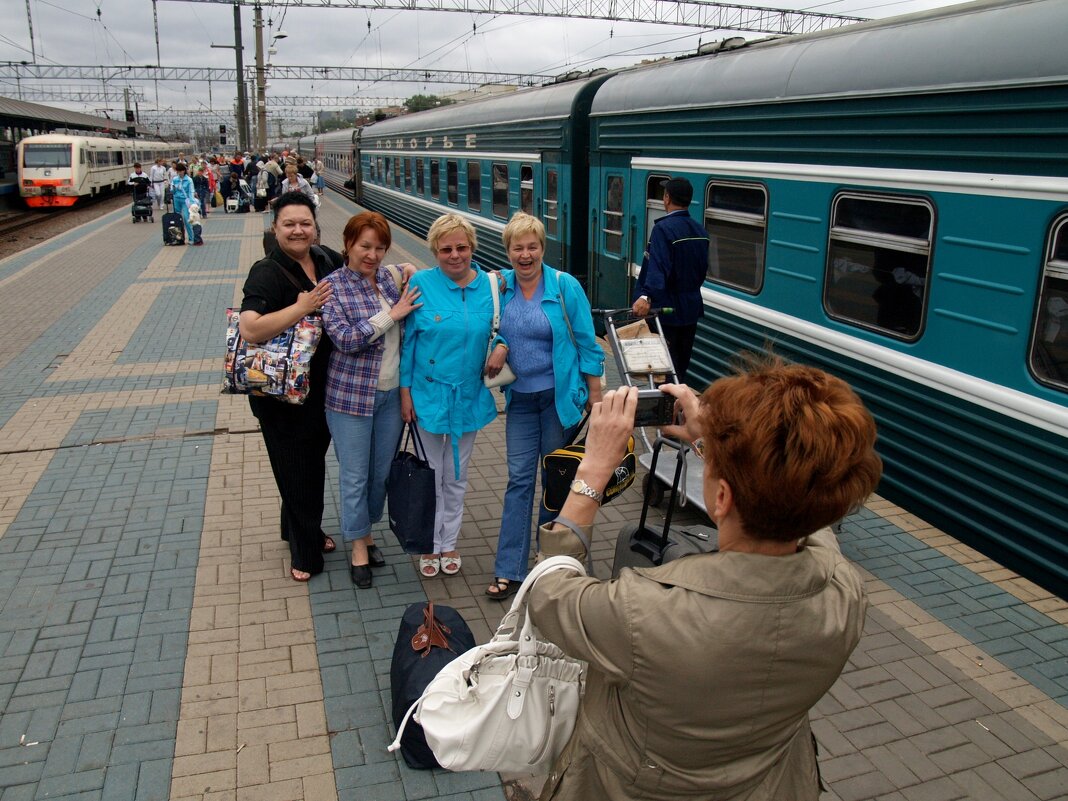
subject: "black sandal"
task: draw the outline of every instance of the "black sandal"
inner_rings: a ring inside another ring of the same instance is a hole
[[[518,583],[504,578],[495,577],[493,586],[496,590],[492,592],[490,587],[485,590],[485,595],[495,600],[501,601],[511,596],[517,591]]]
[[[328,535],[324,535],[324,539],[321,551],[324,553],[333,553],[336,549],[336,543],[332,537]]]
[[[371,570],[369,565],[354,565],[350,564],[350,576],[353,583],[360,589],[367,589],[372,587],[373,581]]]

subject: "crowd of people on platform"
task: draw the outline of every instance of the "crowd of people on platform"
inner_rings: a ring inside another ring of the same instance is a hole
[[[866,603],[860,578],[842,555],[830,527],[871,494],[881,473],[872,418],[846,383],[817,369],[772,360],[750,364],[698,395],[681,383],[664,385],[683,417],[667,434],[704,442],[703,498],[719,533],[719,551],[623,574],[613,582],[562,572],[545,578],[530,594],[530,611],[542,633],[590,666],[579,723],[542,794],[543,799],[787,798],[816,801],[820,783],[807,712],[839,674],[862,632]],[[540,458],[571,440],[587,411],[590,419],[585,456],[559,516],[538,515],[541,552],[585,555],[599,502],[634,430],[636,389],[602,390],[604,354],[595,339],[590,303],[576,278],[545,264],[546,231],[540,219],[518,211],[502,230],[509,267],[497,273],[479,268],[477,231],[462,214],[444,213],[428,229],[429,266],[387,263],[392,233],[386,217],[367,210],[347,220],[338,251],[319,243],[313,183],[290,164],[284,191],[273,206],[275,247],[249,271],[239,318],[243,338],[264,342],[310,314],[321,313],[325,332],[311,363],[311,391],[302,406],[250,395],[281,498],[281,537],[289,542],[291,579],[303,583],[324,570],[324,555],[339,547],[322,529],[327,450],[332,440],[340,468],[341,531],[355,587],[366,590],[386,560],[371,531],[386,507],[386,475],[406,424],[414,428],[436,479],[433,548],[417,557],[421,578],[461,573],[461,519],[475,437],[498,415],[490,380],[507,366],[515,377],[505,388],[507,475],[493,578],[484,595],[498,601],[513,595],[528,571]],[[700,313],[675,299],[690,292],[672,229],[650,248],[634,302],[645,310],[671,296],[688,327]],[[665,207],[688,189],[673,180],[665,189]],[[664,228],[685,224],[681,214]]]
[[[302,191],[317,205],[325,190],[322,160],[310,161],[294,152],[284,151],[262,155],[235,152],[232,157],[207,154],[186,156],[183,152],[169,162],[160,157],[145,171],[142,164],[136,163],[127,183],[134,190],[135,198],[147,193],[153,205],[163,211],[169,204],[183,219],[186,230],[186,242],[196,245],[204,244],[198,226],[214,209],[226,212],[268,212],[282,194],[288,191]]]

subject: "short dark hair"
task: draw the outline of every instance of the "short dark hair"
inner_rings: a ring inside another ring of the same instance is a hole
[[[278,199],[274,207],[274,213],[273,218],[276,222],[281,210],[287,206],[298,205],[302,205],[310,210],[314,220],[316,217],[316,208],[312,200],[302,192],[298,191],[292,191],[282,194]]]
[[[685,178],[676,177],[670,179],[661,181],[661,185],[674,203],[683,206],[689,206],[693,197],[693,185]]]

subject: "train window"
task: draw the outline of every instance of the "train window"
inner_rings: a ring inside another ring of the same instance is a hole
[[[933,232],[933,210],[929,203],[917,198],[881,197],[842,193],[833,202],[824,289],[824,305],[830,316],[906,339],[915,339],[920,335],[927,292]]]
[[[124,154],[121,150],[115,154],[117,158],[117,164],[121,166],[124,162]]]
[[[71,144],[33,144],[29,143],[23,146],[23,166],[27,168],[69,168],[71,164]]]
[[[529,164],[521,164],[520,187],[520,206],[521,210],[528,214],[533,214],[533,198],[534,190],[533,167]]]
[[[381,156],[377,158],[378,165],[377,176],[378,182],[383,184],[388,183],[386,161]]]
[[[767,194],[764,186],[710,182],[707,188],[704,216],[704,226],[710,237],[708,279],[754,293],[759,292],[763,281],[765,255]]]
[[[474,211],[481,211],[481,167],[479,161],[467,161],[467,190],[468,208]]]
[[[455,205],[458,203],[458,163],[454,160],[449,160],[446,162],[447,172],[447,197],[448,203]]]
[[[401,187],[402,177],[401,175],[402,171],[402,160],[398,157],[392,157],[393,165],[393,186],[398,189]]]
[[[385,170],[383,174],[384,180],[384,185],[388,185],[392,182],[393,168],[393,158],[385,158],[384,162]]]
[[[1062,216],[1054,225],[1047,252],[1041,291],[1039,298],[1030,354],[1031,370],[1040,381],[1051,384],[1062,390],[1068,389],[1068,216]]]
[[[558,237],[558,172],[554,169],[547,169],[545,175],[546,179],[545,196],[545,221],[547,236]]]
[[[439,199],[440,195],[440,165],[438,159],[433,159],[430,163],[430,188],[431,196],[435,199]]]
[[[508,202],[508,165],[501,163],[492,163],[492,212],[495,217],[507,218],[509,209]]]
[[[415,161],[416,166],[415,170],[416,180],[416,190],[419,195],[423,195],[425,191],[424,161],[420,158]]]
[[[610,175],[607,178],[605,200],[605,207],[603,213],[603,230],[605,237],[604,242],[605,252],[618,255],[622,253],[623,217],[622,210],[623,206],[624,182],[622,176]]]
[[[412,188],[412,159],[409,158],[401,160],[404,162],[404,187],[406,191],[411,192]]]

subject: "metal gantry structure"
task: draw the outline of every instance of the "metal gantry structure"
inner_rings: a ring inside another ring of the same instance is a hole
[[[638,22],[779,35],[811,33],[863,21],[862,17],[699,0],[179,0],[183,2],[219,3],[234,7],[235,45],[212,45],[236,50],[236,69],[209,67],[163,67],[159,62],[157,26],[157,64],[116,66],[39,64],[34,62],[0,62],[0,80],[13,81],[23,95],[22,81],[101,81],[103,92],[77,86],[54,90],[37,87],[35,98],[75,102],[110,102],[108,81],[124,83],[126,113],[132,103],[144,102],[143,94],[130,85],[135,81],[151,81],[156,88],[157,107],[159,82],[209,82],[232,83],[238,86],[238,102],[234,112],[205,110],[156,112],[140,111],[139,119],[160,125],[159,115],[169,114],[166,125],[205,125],[208,119],[228,125],[236,119],[240,140],[247,146],[253,146],[248,125],[250,106],[255,126],[255,145],[264,146],[270,122],[290,121],[314,112],[311,107],[369,109],[404,103],[400,98],[271,96],[273,106],[305,111],[268,115],[266,94],[267,80],[340,81],[365,85],[386,82],[434,84],[533,86],[553,81],[556,75],[416,68],[344,67],[272,65],[265,62],[262,9],[271,7],[452,12],[491,15],[596,19],[614,22]],[[253,7],[256,49],[255,66],[243,65],[240,7]],[[157,1],[152,0],[154,19]],[[280,30],[273,38],[284,38]]]
[[[88,88],[55,88],[19,86],[17,90],[18,94],[18,99],[37,102],[44,101],[81,103],[86,104],[124,100],[123,88],[105,91]],[[128,97],[131,102],[140,103],[145,101],[146,97],[141,88],[130,88]]]
[[[216,3],[254,7],[317,8],[357,8],[363,10],[419,10],[473,14],[596,19],[611,21],[641,22],[782,35],[809,33],[863,21],[862,17],[698,0],[180,0],[184,2]]]
[[[433,69],[404,69],[369,67],[334,67],[286,65],[272,65],[269,69],[270,80],[306,80],[315,81],[336,80],[360,83],[385,82],[400,82],[475,85],[489,84],[532,85],[552,80],[555,76],[541,73],[512,73]],[[235,82],[236,68],[184,67],[69,65],[17,63],[0,63],[0,80],[46,80],[139,81],[154,80],[184,82]],[[245,80],[256,80],[256,68],[245,68]]]

